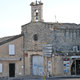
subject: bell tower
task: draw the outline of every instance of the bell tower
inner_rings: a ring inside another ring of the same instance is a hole
[[[43,3],[40,1],[35,0],[37,1],[35,2],[33,2],[30,4],[31,8],[31,21],[34,22],[43,21]]]

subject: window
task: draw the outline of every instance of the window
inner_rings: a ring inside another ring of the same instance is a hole
[[[36,13],[36,20],[38,20],[38,13]]]
[[[0,73],[2,73],[2,64],[0,62]]]
[[[33,39],[34,37],[34,41],[38,41],[38,35],[36,34],[34,34]]]
[[[74,52],[78,52],[79,50],[79,46],[73,46],[73,50]]]
[[[9,55],[15,55],[15,45],[14,44],[10,44],[9,47]]]

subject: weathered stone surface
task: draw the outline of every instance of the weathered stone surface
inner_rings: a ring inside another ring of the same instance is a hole
[[[62,51],[66,52],[67,50],[67,52],[72,50],[73,46],[78,45],[80,44],[80,26],[76,24],[72,24],[64,23],[66,24],[54,23],[53,24],[51,23],[40,22],[32,23],[32,22],[26,25],[22,26],[22,32],[24,35],[24,41],[25,39],[24,43],[24,47],[28,50],[34,50],[35,46],[36,46],[38,50],[42,50],[41,46],[43,45],[41,44],[46,44],[44,43],[49,44],[49,43],[53,44],[53,49],[56,48],[56,51]],[[36,34],[38,35],[38,41],[34,41],[33,39],[33,35]]]

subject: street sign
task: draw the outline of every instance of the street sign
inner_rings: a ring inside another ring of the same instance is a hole
[[[48,53],[49,54],[43,54],[43,56],[47,57],[51,57],[52,55]]]
[[[52,45],[51,47],[47,46],[49,47],[43,47],[43,50],[48,49],[48,50],[52,50]]]
[[[52,54],[52,44],[43,44],[42,47],[43,54]]]
[[[53,50],[45,49],[44,48],[43,53],[51,53],[52,51]]]
[[[51,44],[44,44],[41,46],[46,47],[51,47],[53,45]]]
[[[71,56],[71,58],[80,58],[80,56]]]

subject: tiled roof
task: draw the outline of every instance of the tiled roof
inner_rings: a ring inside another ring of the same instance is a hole
[[[6,43],[16,39],[24,35],[22,34],[18,34],[20,35],[11,36],[0,38],[0,46]]]

